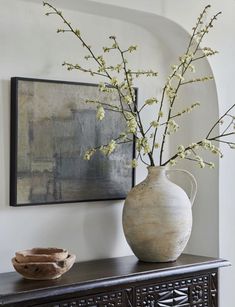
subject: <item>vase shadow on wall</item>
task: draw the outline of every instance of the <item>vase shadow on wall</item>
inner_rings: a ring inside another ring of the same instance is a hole
[[[83,225],[83,232],[85,245],[87,250],[86,253],[89,259],[100,258],[100,259],[105,258],[114,257],[114,252],[118,243],[119,223],[120,225],[119,216],[116,209],[115,211],[113,207],[117,205],[120,207],[120,221],[121,219],[121,207],[119,203],[115,203],[105,202],[106,203],[101,203],[91,207],[88,206],[84,214]]]

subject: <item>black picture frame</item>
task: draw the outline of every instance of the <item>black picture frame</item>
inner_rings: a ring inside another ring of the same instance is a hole
[[[85,98],[90,99],[91,93],[99,93],[98,84],[19,77],[11,77],[11,117],[10,150],[10,206],[23,206],[57,204],[87,202],[125,199],[128,192],[135,184],[135,169],[126,170],[127,165],[135,156],[135,138],[128,146],[128,150],[123,148],[125,144],[119,146],[123,151],[115,152],[111,155],[112,161],[100,153],[94,162],[81,160],[81,153],[80,149],[82,141],[77,136],[89,143],[89,136],[95,131],[95,141],[103,128],[109,134],[107,138],[114,134],[114,128],[120,123],[120,119],[115,119],[114,114],[111,116],[111,111],[107,111],[109,130],[105,126],[97,127],[101,122],[97,123],[95,117],[96,109],[84,105],[78,109]],[[78,121],[80,126],[85,125],[88,131],[77,133]],[[81,174],[76,175],[75,169],[78,164]],[[120,176],[115,176],[115,168],[116,167]],[[75,192],[75,183],[80,183]],[[84,178],[82,174],[86,174],[90,178]],[[69,137],[73,140],[69,145]],[[115,167],[110,163],[115,161]],[[94,163],[92,167],[87,163]],[[103,178],[103,185],[99,180]],[[93,173],[97,176],[94,180]],[[113,191],[108,191],[111,186]],[[111,178],[114,174],[115,180]],[[69,132],[73,133],[72,138]],[[53,111],[49,108],[53,106]],[[128,162],[124,161],[127,157]],[[86,194],[85,187],[88,189]],[[137,98],[137,89],[135,89]],[[58,172],[58,164],[60,167]],[[68,148],[71,148],[69,153]]]

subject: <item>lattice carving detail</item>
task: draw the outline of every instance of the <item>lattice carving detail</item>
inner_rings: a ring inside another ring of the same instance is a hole
[[[136,307],[170,307],[174,306],[185,307],[209,307],[209,299],[208,295],[209,287],[209,276],[205,275],[200,277],[195,278],[181,279],[177,281],[173,282],[150,285],[144,287],[140,287],[136,288]]]
[[[130,307],[134,307],[133,304],[133,288],[129,288],[124,290],[126,302],[126,305],[124,306]]]
[[[45,304],[39,306],[56,307],[121,307],[126,306],[131,307],[133,306],[124,304],[125,299],[124,295],[124,291],[119,291],[121,292],[116,292],[108,293],[86,297],[84,297],[76,299],[63,301],[56,303],[57,302]]]
[[[218,287],[217,282],[218,284],[217,279],[217,273],[212,273],[210,277],[210,293],[211,303],[211,307],[216,307],[218,306],[217,291],[217,285]]]
[[[38,306],[39,307],[174,307],[218,307],[217,291],[217,273],[213,273],[196,277],[180,279],[173,282],[156,283],[149,285],[125,288],[117,291],[79,298],[58,302],[50,303]]]

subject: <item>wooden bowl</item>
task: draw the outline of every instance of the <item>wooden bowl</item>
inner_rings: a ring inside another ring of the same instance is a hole
[[[15,256],[12,260],[12,263],[16,271],[24,277],[24,278],[34,280],[50,280],[58,278],[65,273],[71,268],[75,261],[76,257],[75,255],[67,255],[69,256],[65,259],[61,261],[55,262],[39,262],[19,263]]]
[[[16,252],[15,255],[18,263],[41,262],[55,262],[65,260],[68,256],[68,251],[64,249],[56,248],[33,248],[33,249],[21,251]]]

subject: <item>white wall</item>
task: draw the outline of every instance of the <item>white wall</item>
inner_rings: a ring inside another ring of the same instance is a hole
[[[80,61],[83,50],[76,41],[68,35],[61,36],[56,34],[56,29],[61,26],[58,19],[44,16],[45,10],[40,3],[36,3],[20,1],[14,1],[2,0],[1,4],[0,17],[0,39],[1,43],[0,56],[0,139],[2,145],[0,149],[0,253],[1,257],[0,272],[13,270],[10,261],[16,250],[28,248],[35,246],[60,246],[68,249],[75,253],[80,261],[85,260],[126,255],[131,253],[123,235],[121,220],[121,215],[123,202],[119,201],[27,207],[14,208],[9,206],[9,149],[10,77],[16,76],[51,79],[93,82],[99,81],[75,72],[68,72],[60,65],[65,60]],[[119,37],[122,44],[128,46],[135,43],[143,47],[132,62],[133,67],[144,61],[147,68],[159,68],[164,71],[164,59],[168,54],[167,50],[159,48],[160,42],[154,38],[152,34],[136,25],[128,24],[124,22],[82,13],[65,10],[65,14],[84,32],[88,40],[100,50],[102,46],[108,44],[108,36],[115,33]],[[152,82],[138,84],[140,101],[147,95],[152,96],[156,94],[156,88]],[[144,170],[138,173],[138,180],[144,177]]]

